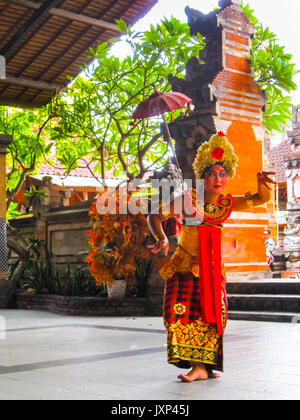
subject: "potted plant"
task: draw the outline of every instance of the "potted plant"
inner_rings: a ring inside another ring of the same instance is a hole
[[[99,215],[96,208],[96,202],[91,207],[89,213],[92,227],[88,232],[90,252],[86,260],[89,264],[90,273],[95,279],[97,286],[103,284],[107,285],[109,296],[111,296],[111,287],[123,288],[123,294],[125,294],[126,283],[135,279],[135,262],[136,258],[146,259],[149,255],[148,250],[143,245],[146,236],[148,232],[148,225],[145,217],[140,213],[135,215],[131,214],[111,214]],[[123,286],[119,285],[122,280]]]
[[[42,203],[42,200],[45,198],[46,194],[45,190],[41,188],[36,188],[33,184],[30,192],[25,192],[24,195],[27,199],[28,201],[27,212],[28,212],[32,211],[36,217],[39,213],[39,209]]]

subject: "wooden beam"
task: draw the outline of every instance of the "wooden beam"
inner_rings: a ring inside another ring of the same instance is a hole
[[[4,79],[6,75],[6,61],[4,56],[0,55],[0,79]]]
[[[46,100],[45,103],[35,103],[27,101],[9,98],[1,97],[0,95],[0,105],[6,106],[10,106],[12,107],[29,109],[38,108],[43,106],[47,104]],[[50,102],[51,98],[50,97],[48,102]]]
[[[0,52],[0,55],[3,55],[6,59],[7,63],[15,53],[16,49],[21,45],[35,28],[39,25],[41,20],[47,15],[50,9],[59,4],[63,0],[48,0],[42,3],[41,3],[39,8],[35,10],[35,11],[32,15],[21,27],[12,37],[2,49]]]
[[[50,10],[51,14],[75,21],[102,28],[119,32],[116,27],[115,24],[110,23],[100,19],[96,19],[82,14],[78,14],[61,9],[54,8]]]
[[[9,84],[31,88],[50,92],[55,91],[57,92],[64,88],[67,85],[56,83],[49,83],[41,81],[36,81],[31,79],[19,77],[15,77],[7,74],[5,79],[0,79],[0,83]]]
[[[74,13],[64,9],[54,8],[54,7],[49,10],[49,14],[56,16],[59,16],[66,19],[79,22],[90,25],[110,30],[117,31],[115,24],[105,21],[101,19],[96,19],[83,14]],[[5,0],[8,2],[16,4],[24,7],[38,9],[43,3],[36,3],[32,1],[28,0]]]

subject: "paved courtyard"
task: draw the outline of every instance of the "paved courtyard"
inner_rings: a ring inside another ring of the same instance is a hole
[[[240,321],[229,321],[224,341],[225,370],[220,379],[188,384],[179,382],[177,375],[181,370],[167,364],[166,355],[165,333],[161,318],[150,317],[136,318],[76,317],[36,311],[10,310],[1,310],[0,318],[0,400],[7,400],[162,400],[175,402],[193,400],[244,400],[281,400],[300,399],[300,324],[275,323]]]

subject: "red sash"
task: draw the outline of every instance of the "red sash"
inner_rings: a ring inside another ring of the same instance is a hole
[[[200,293],[201,311],[201,315],[204,323],[217,323],[217,330],[219,335],[223,335],[222,322],[222,307],[221,284],[222,279],[221,264],[221,228],[213,226],[203,225],[198,227],[198,241],[199,263]]]

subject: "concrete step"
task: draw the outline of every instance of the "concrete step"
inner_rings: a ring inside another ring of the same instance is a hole
[[[296,323],[300,323],[300,313],[281,312],[277,312],[255,311],[248,311],[228,310],[228,318],[231,320],[259,321],[270,322],[277,322]]]
[[[228,304],[229,310],[246,311],[280,312],[300,313],[300,295],[284,294],[281,295],[277,294],[229,294],[227,295],[228,299]]]
[[[250,281],[232,282],[228,282],[227,287],[227,292],[235,294],[289,294],[300,295],[300,282],[296,280],[292,279],[276,279],[269,281]]]

